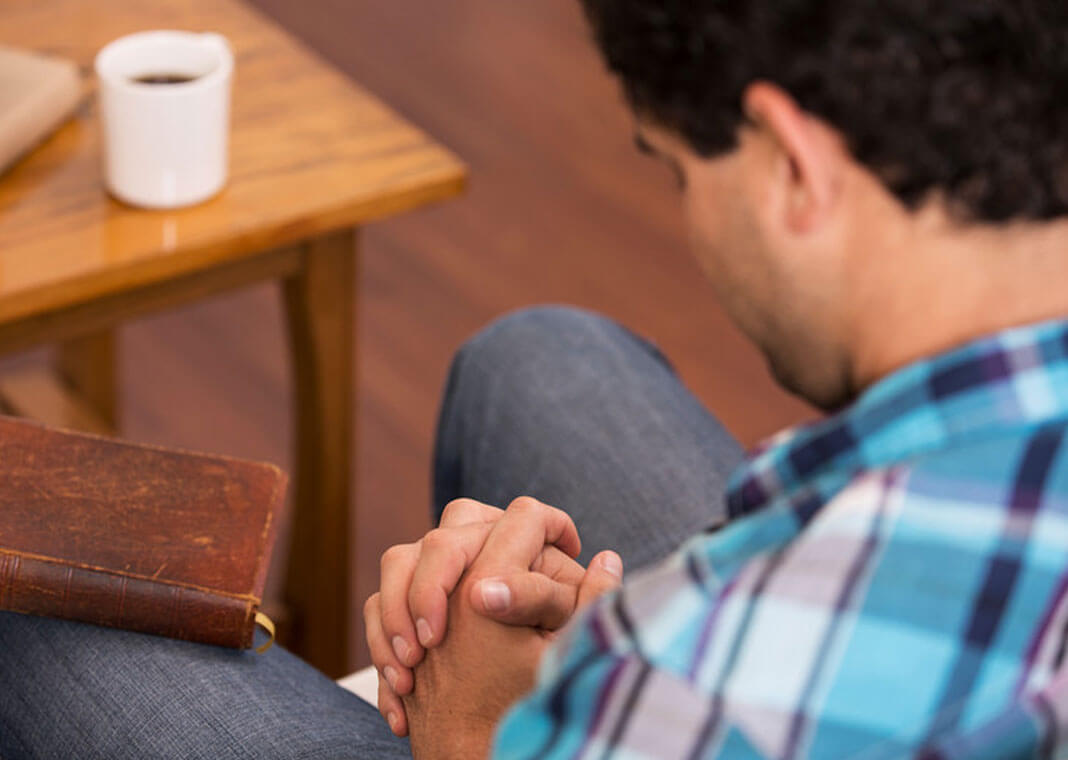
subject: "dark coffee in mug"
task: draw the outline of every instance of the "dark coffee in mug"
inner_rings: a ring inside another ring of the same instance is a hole
[[[151,73],[138,76],[132,78],[132,81],[142,84],[155,85],[164,85],[179,84],[192,81],[198,77],[176,73]]]

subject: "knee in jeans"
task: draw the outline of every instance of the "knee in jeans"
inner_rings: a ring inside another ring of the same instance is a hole
[[[577,353],[588,354],[597,345],[616,339],[616,333],[624,333],[614,322],[602,316],[576,308],[560,306],[537,306],[523,309],[507,314],[493,321],[464,343],[454,357],[446,393],[447,398],[460,394],[473,397],[483,397],[490,386],[500,388],[500,383],[536,387],[552,376],[560,380],[559,374],[575,363]]]
[[[577,350],[588,350],[599,344],[617,340],[622,330],[614,322],[598,314],[573,307],[559,306],[536,306],[515,311],[497,319],[467,341],[460,350],[459,356],[477,359],[477,363],[504,368],[527,362],[533,358],[542,360]]]
[[[610,319],[589,311],[566,306],[537,306],[510,313],[491,323],[464,344],[454,359],[446,393],[447,398],[459,393],[468,398],[486,398],[488,389],[493,388],[516,398],[531,396],[538,398],[556,393],[559,388],[595,384],[637,354],[644,354],[671,368],[656,348]]]

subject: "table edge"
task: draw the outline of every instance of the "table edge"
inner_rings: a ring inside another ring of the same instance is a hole
[[[160,283],[170,279],[207,270],[219,264],[256,256],[281,247],[298,244],[341,229],[354,228],[459,196],[467,188],[468,166],[446,150],[456,164],[441,178],[418,187],[400,190],[387,195],[370,197],[346,203],[308,219],[284,220],[258,228],[239,238],[194,244],[161,258],[138,259],[121,266],[27,289],[0,299],[0,326],[40,316],[136,288]],[[234,248],[245,249],[235,256]]]

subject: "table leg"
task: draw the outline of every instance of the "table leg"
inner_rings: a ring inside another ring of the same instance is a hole
[[[64,342],[57,349],[57,369],[61,379],[68,388],[94,411],[96,415],[112,432],[116,432],[119,426],[117,364],[117,344],[114,330],[104,330]]]
[[[350,470],[354,452],[353,368],[355,321],[356,230],[348,230],[321,237],[305,245],[300,272],[283,283],[294,373],[296,428],[295,505],[284,594],[291,622],[289,646],[333,679],[347,673],[351,594],[349,551],[350,527]]]
[[[119,426],[115,335],[109,330],[66,341],[58,347],[56,367],[29,366],[11,370],[0,377],[0,411],[37,420],[53,426],[105,435],[115,435]]]

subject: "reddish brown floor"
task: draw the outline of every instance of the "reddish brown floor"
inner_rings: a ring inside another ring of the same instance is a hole
[[[255,0],[258,5],[335,64],[462,156],[471,165],[471,189],[463,199],[374,226],[365,231],[359,309],[359,451],[355,464],[358,533],[354,611],[376,585],[379,553],[392,543],[413,539],[427,529],[429,453],[438,396],[451,352],[466,336],[497,314],[523,305],[547,302],[573,303],[599,310],[656,340],[676,364],[686,382],[747,444],[811,412],[773,387],[761,360],[727,323],[686,249],[678,196],[668,171],[633,150],[630,118],[589,42],[576,0],[387,0]],[[133,439],[271,460],[289,466],[289,377],[276,293],[265,286],[135,323],[122,331],[125,436]],[[353,651],[363,657],[361,638],[354,636]]]

